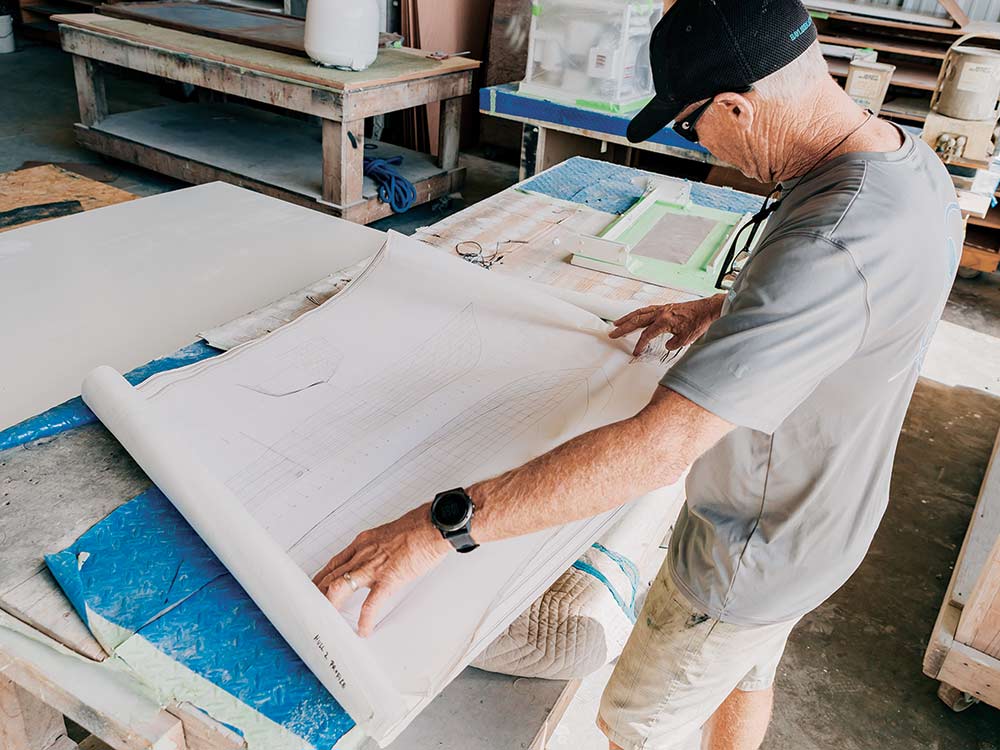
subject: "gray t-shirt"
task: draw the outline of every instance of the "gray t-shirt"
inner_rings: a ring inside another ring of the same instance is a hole
[[[801,179],[770,219],[760,241],[725,302],[722,315],[660,382],[737,427],[694,463],[687,481],[687,499],[672,536],[669,563],[676,586],[710,615],[738,625],[768,624],[797,618],[819,605],[842,585],[861,563],[886,508],[895,447],[922,361],[952,285],[962,247],[963,223],[949,175],[928,145],[906,134],[903,146],[893,153],[850,153],[834,159]]]

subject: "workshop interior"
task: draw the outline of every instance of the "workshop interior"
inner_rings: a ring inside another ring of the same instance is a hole
[[[0,0],[0,750],[755,750],[999,750],[1000,726],[1000,0]]]

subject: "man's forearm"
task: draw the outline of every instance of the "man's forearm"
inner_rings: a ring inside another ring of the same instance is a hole
[[[477,508],[472,531],[476,541],[485,542],[528,533],[552,526],[597,515],[653,490],[676,482],[691,463],[732,428],[729,424],[668,389],[659,386],[650,404],[635,416],[586,433],[516,469],[467,488]]]

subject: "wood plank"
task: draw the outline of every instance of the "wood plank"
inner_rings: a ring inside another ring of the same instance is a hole
[[[945,659],[939,674],[939,680],[972,695],[993,706],[1000,708],[1000,659],[981,653],[956,641]]]
[[[1000,536],[1000,435],[999,433],[979,489],[979,493],[958,559],[955,563],[955,577],[951,600],[961,607],[966,605],[980,575],[983,571],[995,543]],[[994,263],[1000,260],[1000,256],[994,254]]]
[[[363,72],[346,71],[318,66],[307,59],[292,55],[150,25],[130,20],[105,17],[94,14],[72,14],[51,17],[56,22],[82,30],[188,55],[286,79],[346,92],[358,91],[477,69],[481,63],[466,57],[454,57],[443,60],[430,60],[423,51],[405,48],[381,49],[374,64]]]
[[[180,721],[143,696],[143,692],[129,676],[120,670],[110,670],[69,652],[0,613],[0,673],[59,713],[68,717],[91,733],[101,738],[117,750],[189,750]]]
[[[820,42],[862,49],[869,48],[881,51],[924,58],[943,60],[947,51],[947,47],[937,46],[924,42],[899,38],[893,39],[854,33],[819,33]]]
[[[62,715],[0,673],[0,747],[4,750],[47,750],[65,736],[66,728]]]
[[[929,98],[917,96],[895,96],[885,102],[882,107],[880,114],[923,124],[929,112]]]
[[[1000,457],[1000,435],[998,435],[981,487],[979,496],[956,569],[956,589],[954,595],[964,606],[955,639],[989,655],[1000,658]]]
[[[80,654],[94,661],[101,661],[108,657],[101,646],[91,634],[47,569],[41,569],[23,583],[3,593],[0,597],[0,608],[22,621],[30,624],[41,632]]]
[[[149,481],[110,434],[96,425],[60,435],[38,448],[16,448],[0,453],[0,484],[4,489],[4,511],[0,516],[0,539],[4,539],[4,553],[0,558],[0,606],[45,632],[62,637],[68,633],[66,622],[80,626],[67,638],[67,645],[91,658],[101,658],[102,652],[78,620],[74,623],[67,601],[62,608],[43,601],[58,601],[58,597],[46,597],[35,580],[44,574],[43,554],[63,550],[89,528],[126,500],[149,486]]]
[[[126,146],[152,149],[180,160],[178,164],[170,165],[171,175],[191,183],[205,182],[205,176],[195,165],[205,165],[228,175],[225,180],[263,192],[260,187],[265,185],[281,192],[281,197],[295,195],[299,204],[318,209],[316,202],[323,200],[324,168],[322,160],[322,130],[315,123],[235,104],[175,104],[111,115],[100,126],[78,131],[86,146],[102,134],[122,141],[119,158],[132,161]],[[388,158],[401,155],[400,173],[415,184],[445,172],[429,155],[374,141],[364,155]],[[371,178],[364,178],[359,195],[350,201],[377,198],[377,186]],[[360,134],[364,129],[359,121],[347,129]],[[345,149],[356,154],[345,135]],[[353,180],[359,181],[361,167],[359,162]],[[354,136],[360,147],[365,138]],[[147,168],[158,169],[155,163],[148,163]],[[331,205],[340,206],[341,202],[327,201]],[[264,151],[260,143],[270,144]]]
[[[937,71],[927,67],[913,64],[900,63],[896,64],[896,68],[891,81],[891,85],[907,88],[926,91],[935,91],[938,76]],[[839,78],[846,78],[849,70],[849,62],[841,58],[827,57],[828,68],[832,76]]]
[[[107,156],[125,161],[195,184],[200,184],[221,181],[242,187],[304,207],[320,210],[355,223],[366,224],[393,214],[392,209],[375,195],[353,206],[343,207],[322,201],[318,180],[315,194],[289,190],[246,175],[233,172],[214,164],[198,162],[158,148],[135,142],[108,133],[78,125],[75,130],[78,142],[90,149]],[[459,189],[464,179],[464,167],[444,173],[427,155],[408,152],[424,159],[430,170],[432,166],[437,175],[419,179],[413,183],[417,191],[417,204],[428,202],[447,195]],[[320,159],[314,158],[313,166],[319,169]]]
[[[233,730],[210,718],[202,710],[187,702],[176,705],[170,706],[165,711],[181,720],[184,730],[185,740],[190,750],[242,750],[246,745],[244,738]]]
[[[157,2],[133,2],[106,4],[98,8],[99,14],[111,17],[137,21],[163,27],[307,58],[304,46],[304,19],[232,6],[223,6],[187,0],[161,0]]]
[[[960,27],[964,27],[969,23],[970,19],[964,9],[960,6],[956,0],[938,0],[939,5],[941,5],[951,17]]]
[[[978,226],[1000,230],[1000,206],[995,206],[990,208],[985,217],[981,217],[969,216],[969,223]]]
[[[963,247],[962,257],[960,263],[962,267],[989,273],[996,271],[1000,265],[1000,253],[975,246],[966,243]]]
[[[337,119],[342,116],[343,92],[287,79],[269,74],[246,71],[236,66],[213,60],[202,60],[195,64],[183,53],[154,47],[116,37],[75,28],[64,24],[59,26],[62,48],[72,54],[101,61],[116,66],[261,102],[281,101],[283,107],[302,113]]]
[[[807,3],[808,8],[824,12],[836,12],[856,16],[873,17],[922,26],[950,27],[954,25],[953,19],[946,19],[930,15],[899,10],[882,5],[868,5],[838,0],[816,0]]]

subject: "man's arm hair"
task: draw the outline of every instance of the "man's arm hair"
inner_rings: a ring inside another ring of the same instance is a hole
[[[601,514],[656,489],[675,483],[693,462],[734,427],[729,423],[666,387],[658,386],[648,405],[632,417],[583,434],[516,469],[467,488],[476,507],[472,533],[479,543],[530,533],[549,527]]]

